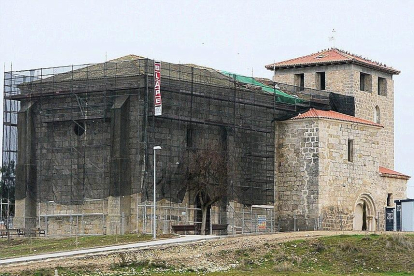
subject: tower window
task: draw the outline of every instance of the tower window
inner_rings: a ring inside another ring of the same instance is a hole
[[[387,95],[387,80],[384,78],[378,77],[378,95],[385,96]]]
[[[354,148],[354,141],[352,139],[348,139],[348,160],[349,162],[353,162]]]
[[[371,92],[372,90],[372,76],[369,74],[364,73],[360,72],[360,90],[362,91]]]
[[[392,201],[393,203],[392,198],[392,193],[388,193],[387,198],[387,207],[391,207],[392,205]]]
[[[303,73],[301,74],[295,74],[294,77],[294,84],[297,88],[298,86],[299,91],[303,91],[304,89],[304,75]]]
[[[316,75],[316,89],[320,90],[324,90],[326,89],[325,72],[317,72]]]

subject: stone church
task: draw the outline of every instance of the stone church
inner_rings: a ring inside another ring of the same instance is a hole
[[[189,166],[207,151],[214,152],[226,162],[222,181],[226,186],[226,194],[213,206],[209,222],[228,226],[228,231],[245,226],[248,219],[250,232],[258,222],[258,215],[244,211],[259,208],[266,211],[268,229],[285,231],[318,229],[369,230],[383,230],[385,226],[385,207],[393,207],[395,199],[405,199],[408,176],[394,171],[394,94],[393,75],[400,74],[397,69],[336,49],[331,49],[310,55],[268,65],[267,69],[274,73],[273,80],[248,77],[196,65],[161,62],[162,115],[155,115],[154,60],[132,55],[98,64],[27,70],[5,73],[5,102],[3,162],[16,162],[16,211],[14,221],[16,228],[46,228],[48,234],[62,235],[85,234],[107,234],[133,232],[150,232],[151,206],[154,176],[157,183],[155,192],[160,206],[170,206],[157,211],[159,231],[170,232],[172,224],[183,224],[200,216],[198,209],[190,214],[189,209],[199,207],[196,196],[188,191],[186,184]],[[153,159],[156,146],[162,146],[154,169]]]
[[[332,111],[326,111],[311,109],[288,120],[278,123],[276,127],[275,205],[277,206],[277,214],[285,224],[285,228],[292,229],[291,218],[298,217],[298,228],[306,228],[306,224],[322,215],[324,219],[322,229],[384,230],[385,216],[385,207],[393,207],[395,199],[406,198],[406,184],[409,177],[394,170],[394,85],[393,76],[401,73],[394,68],[336,49],[330,49],[313,54],[268,65],[265,68],[274,72],[273,81],[295,85],[301,89],[308,87],[320,90],[331,90],[355,98],[355,117]]]

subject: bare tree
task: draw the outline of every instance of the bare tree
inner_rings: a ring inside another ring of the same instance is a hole
[[[202,215],[201,234],[206,235],[206,229],[207,215],[209,208],[215,203],[221,200],[227,193],[227,176],[226,159],[222,151],[215,151],[211,149],[199,150],[190,153],[188,168],[186,176],[186,183],[188,191],[197,197],[201,206]]]

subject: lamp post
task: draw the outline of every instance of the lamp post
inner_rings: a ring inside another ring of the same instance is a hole
[[[154,172],[153,181],[154,179],[153,190],[153,239],[156,239],[156,151],[163,149],[159,146],[154,146],[153,149],[153,153],[154,161],[153,166]]]

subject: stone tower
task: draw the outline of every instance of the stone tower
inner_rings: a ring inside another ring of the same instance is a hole
[[[347,52],[334,48],[305,56],[267,65],[266,69],[274,71],[273,81],[298,86],[299,91],[305,87],[314,89],[331,91],[350,96],[355,97],[355,117],[357,117],[379,123],[384,126],[381,136],[380,146],[383,150],[380,160],[380,165],[392,169],[394,168],[394,88],[393,75],[398,75],[400,71],[381,63],[375,62]]]

